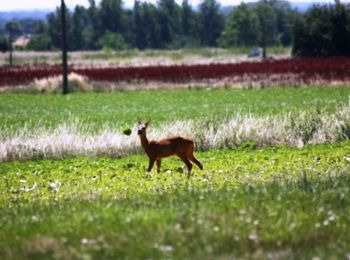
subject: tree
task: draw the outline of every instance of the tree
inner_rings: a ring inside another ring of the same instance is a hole
[[[180,8],[177,3],[173,0],[159,0],[158,5],[159,8],[158,13],[158,21],[160,29],[160,37],[162,47],[167,47],[179,36],[181,31],[180,14]]]
[[[26,48],[29,50],[38,51],[50,50],[51,48],[51,43],[50,39],[47,35],[43,34],[40,35],[34,34],[30,37],[30,40]]]
[[[59,8],[57,7],[55,11],[55,12],[48,14],[47,18],[48,26],[48,34],[53,48],[57,49],[61,49],[61,8]]]
[[[200,39],[202,44],[208,46],[217,46],[217,41],[223,29],[224,25],[224,19],[223,15],[219,12],[219,3],[215,0],[205,0],[200,4],[199,11],[199,21]]]
[[[87,49],[92,49],[94,50],[99,48],[100,47],[98,41],[103,34],[104,32],[102,29],[100,20],[99,19],[99,11],[96,5],[95,0],[89,0],[90,5],[88,9],[87,10],[87,25],[84,30],[83,32],[84,44]]]
[[[263,51],[263,57],[265,60],[266,56],[266,49],[268,45],[276,44],[277,43],[276,32],[277,28],[276,21],[276,16],[273,7],[265,1],[263,1],[265,0],[258,2],[255,8],[256,13],[259,21],[259,32],[260,30],[258,42]]]
[[[239,46],[252,46],[257,45],[260,33],[259,28],[259,21],[256,14],[253,9],[246,4],[242,3],[236,8],[232,11],[228,18],[224,29],[219,40],[220,46],[224,47]]]
[[[294,56],[307,57],[332,56],[350,56],[350,52],[349,48],[350,44],[350,11],[348,7],[338,1],[333,5],[315,5],[304,14],[303,16],[296,20],[293,26],[293,47],[292,52]]]
[[[10,21],[5,24],[5,29],[9,34],[9,38],[10,54],[9,58],[10,64],[11,67],[13,64],[13,43],[14,37],[20,33],[20,27],[18,22],[14,20]]]
[[[72,46],[72,50],[80,50],[85,48],[83,33],[84,29],[87,24],[86,17],[86,12],[84,7],[80,6],[76,6],[73,13],[72,20],[72,43],[71,41]]]
[[[274,10],[276,17],[276,36],[278,40],[278,42],[282,44],[284,46],[290,46],[292,41],[292,38],[291,27],[294,19],[297,14],[297,10],[292,10],[289,2],[285,0],[267,0],[266,3],[268,3]]]
[[[9,43],[7,38],[3,36],[0,36],[0,52],[3,52],[4,53],[10,50],[10,48]]]
[[[100,40],[100,44],[103,48],[117,50],[126,50],[128,47],[127,43],[125,41],[124,37],[120,34],[118,33],[106,32]]]
[[[122,6],[122,1],[120,0],[102,0],[100,4],[100,7],[99,18],[101,22],[101,25],[104,31],[104,32],[111,31],[109,32],[114,32],[123,33],[124,29],[123,19],[124,13]]]
[[[135,0],[135,2],[133,12],[133,33],[134,37],[133,42],[135,46],[139,49],[144,49],[146,46],[147,45],[145,39],[145,31],[142,17],[143,15],[140,1],[139,0]]]
[[[158,12],[157,8],[153,5],[149,3],[144,2],[143,4],[142,2],[142,22],[144,26],[145,32],[145,40],[147,48],[160,48],[162,47],[161,36],[161,31],[160,26],[158,22]]]
[[[331,50],[335,51],[330,55],[339,56],[345,55],[346,56],[350,56],[350,48],[349,50],[350,42],[350,11],[349,7],[342,3],[338,0],[336,0],[335,5],[331,6],[331,14],[330,21],[332,25],[331,33],[333,41],[334,48]]]
[[[193,10],[191,6],[188,1],[189,0],[183,0],[181,8],[181,31],[182,37],[179,39],[180,43],[179,42],[180,47],[192,47],[197,46],[199,45],[198,36],[199,35],[198,30],[198,18],[197,14]]]

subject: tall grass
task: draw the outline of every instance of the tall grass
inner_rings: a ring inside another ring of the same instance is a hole
[[[296,114],[273,115],[259,116],[236,114],[223,120],[205,120],[198,121],[192,120],[164,123],[159,127],[149,129],[149,139],[157,139],[172,135],[185,135],[194,138],[199,150],[204,150],[230,148],[235,148],[247,142],[252,145],[260,147],[272,145],[284,144],[296,147],[301,147],[306,144],[312,144],[334,142],[348,139],[350,135],[350,104],[342,106],[334,113],[329,114],[316,109]],[[135,129],[130,136],[126,136],[119,132],[115,126],[105,125],[97,133],[89,130],[95,126],[83,123],[78,120],[70,120],[53,129],[48,129],[43,126],[35,129],[25,127],[14,132],[4,132],[0,138],[0,161],[17,160],[41,158],[61,158],[71,156],[99,156],[104,155],[116,157],[137,153],[141,149]]]

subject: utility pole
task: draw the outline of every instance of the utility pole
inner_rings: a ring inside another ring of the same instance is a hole
[[[67,50],[66,31],[66,21],[65,16],[66,7],[64,1],[65,0],[61,0],[61,24],[62,44],[62,63],[63,79],[62,94],[67,94],[68,92],[68,75],[67,54]]]
[[[13,29],[11,28],[9,32],[9,43],[10,47],[9,60],[10,66],[14,65],[13,64]]]

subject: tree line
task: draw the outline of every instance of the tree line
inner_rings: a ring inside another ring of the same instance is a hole
[[[222,47],[227,48],[245,46],[260,46],[264,51],[267,46],[275,45],[292,46],[294,56],[313,56],[350,55],[350,15],[349,6],[341,3],[337,0],[334,4],[320,5],[315,5],[306,12],[301,13],[291,7],[287,1],[281,0],[261,0],[255,3],[241,3],[225,15],[216,0],[203,0],[199,6],[194,8],[185,0],[179,5],[173,0],[160,0],[155,4],[144,2],[136,0],[132,9],[123,8],[122,0],[102,0],[98,6],[94,0],[89,0],[89,7],[76,6],[74,10],[66,10],[67,38],[69,51],[82,50],[98,50],[104,48],[123,50],[130,48],[144,49],[169,49],[207,47]],[[36,21],[35,27],[31,21],[31,38],[27,48],[33,50],[50,50],[61,49],[61,34],[60,7],[48,15],[46,21]],[[4,38],[0,39],[0,49],[6,44]],[[16,33],[21,26],[16,27]]]

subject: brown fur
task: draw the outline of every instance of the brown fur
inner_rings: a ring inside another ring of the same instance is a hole
[[[157,141],[148,141],[146,134],[146,130],[148,126],[148,123],[144,124],[139,123],[138,132],[141,142],[143,148],[149,158],[149,166],[147,170],[149,172],[151,171],[155,162],[157,162],[157,172],[160,173],[161,162],[161,158],[167,157],[175,155],[179,157],[185,164],[188,170],[188,178],[191,172],[192,166],[191,161],[197,165],[203,171],[203,166],[199,160],[195,158],[194,153],[195,146],[192,139],[179,136],[171,137]]]

